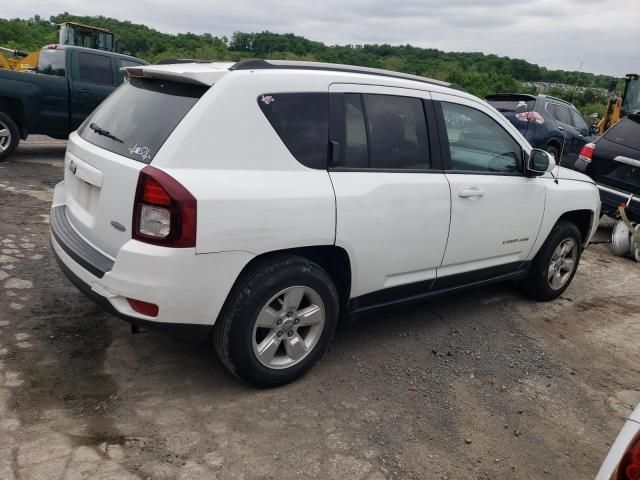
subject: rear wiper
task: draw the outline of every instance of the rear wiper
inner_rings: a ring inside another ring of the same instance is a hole
[[[108,131],[102,128],[96,124],[92,122],[89,126],[89,127],[98,134],[106,137],[118,142],[123,143],[125,143],[123,141],[112,134]]]

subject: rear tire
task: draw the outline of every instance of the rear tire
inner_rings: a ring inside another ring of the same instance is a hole
[[[559,155],[560,153],[559,149],[553,144],[551,144],[546,146],[545,150],[552,155],[553,155],[557,165],[561,164],[560,163]]]
[[[239,379],[258,387],[274,387],[288,383],[302,376],[315,365],[326,349],[334,333],[338,320],[339,301],[336,289],[330,277],[319,265],[297,256],[279,256],[258,264],[243,274],[230,294],[213,330],[213,342],[220,360]]]
[[[534,259],[527,276],[522,283],[522,288],[527,295],[539,301],[549,301],[561,296],[569,286],[577,270],[582,250],[581,245],[582,241],[580,232],[577,226],[573,223],[561,220],[554,226],[547,239]]]
[[[7,159],[12,153],[18,145],[20,140],[20,133],[18,127],[11,117],[4,112],[0,112],[0,161]]]

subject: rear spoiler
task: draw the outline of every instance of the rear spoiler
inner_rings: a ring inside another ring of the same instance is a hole
[[[528,94],[514,93],[498,93],[496,94],[491,94],[486,96],[484,100],[506,100],[510,99],[519,100],[526,100],[528,101],[537,99],[532,95]]]
[[[159,65],[150,65],[120,68],[120,72],[130,78],[139,78],[162,79],[176,82],[207,86],[211,86],[226,74],[229,73],[229,67],[233,64],[230,62],[217,62],[199,63],[192,62],[188,63]]]

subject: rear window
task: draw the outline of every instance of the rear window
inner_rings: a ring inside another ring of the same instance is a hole
[[[535,99],[522,98],[522,97],[497,98],[487,97],[487,102],[490,104],[500,112],[513,112],[515,113],[528,112],[533,110],[535,103]]]
[[[161,80],[132,78],[114,91],[79,128],[78,132],[81,137],[91,143],[112,152],[147,164],[151,162],[170,134],[205,92],[207,87]]]
[[[604,138],[612,142],[638,150],[640,150],[640,115],[631,115],[624,118],[605,133]]]
[[[305,166],[312,168],[326,168],[328,151],[328,93],[291,93],[265,94],[258,97],[258,103],[262,111],[282,141],[296,159]]]
[[[59,76],[65,76],[65,51],[62,49],[44,49],[40,50],[38,62],[36,70],[37,73]]]

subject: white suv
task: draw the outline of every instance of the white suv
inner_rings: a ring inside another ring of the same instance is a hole
[[[57,185],[51,212],[52,246],[61,266],[72,282],[102,307],[137,326],[155,326],[203,337],[210,336],[222,361],[236,376],[255,385],[272,386],[290,382],[311,368],[326,348],[341,317],[505,280],[520,280],[528,293],[539,300],[552,300],[566,289],[574,276],[582,251],[597,227],[600,201],[597,187],[583,174],[555,167],[553,157],[533,148],[503,116],[485,102],[448,83],[375,69],[316,63],[252,60],[235,63],[198,63],[128,68],[129,80],[104,101],[69,140],[65,161],[65,181]]]

